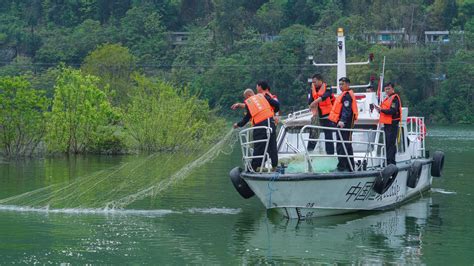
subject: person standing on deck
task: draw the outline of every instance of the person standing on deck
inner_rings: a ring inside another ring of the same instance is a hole
[[[246,113],[240,122],[234,124],[233,128],[242,127],[251,120],[253,126],[264,126],[269,127],[273,130],[270,135],[268,150],[269,155],[272,162],[272,167],[275,168],[278,164],[278,152],[276,148],[276,126],[273,117],[275,112],[279,112],[279,102],[275,100],[268,95],[264,95],[260,93],[256,95],[251,89],[246,89],[244,93]],[[265,142],[254,143],[254,151],[253,156],[263,155],[265,151]],[[261,140],[267,138],[267,133],[265,129],[258,129],[253,131],[253,140]],[[262,158],[254,158],[251,163],[253,170],[255,170],[262,165]]]
[[[341,88],[342,93],[337,97],[332,108],[328,118],[339,128],[352,129],[354,124],[358,117],[358,111],[357,104],[354,93],[350,88],[350,80],[346,77],[339,78],[339,85]],[[351,164],[353,169],[354,167],[353,149],[351,143],[341,143],[337,142],[336,149],[338,155],[344,155],[338,157],[337,171],[351,171]],[[341,134],[343,141],[351,141],[351,131],[340,131],[340,134],[336,130],[336,139],[341,142]]]
[[[316,120],[316,116],[319,116],[319,125],[326,127],[334,127],[334,125],[328,118],[332,108],[335,98],[330,86],[329,86],[323,81],[323,77],[319,74],[314,74],[312,77],[311,91],[309,93],[308,97],[308,101],[309,107],[313,114],[312,122],[312,126]],[[334,154],[334,146],[333,142],[328,140],[333,140],[333,131],[329,129],[325,129],[323,130],[325,137],[325,149],[327,154]],[[308,144],[308,150],[311,151],[315,148],[316,142],[311,140]],[[320,136],[315,136],[317,139]]]
[[[381,106],[374,106],[376,110],[380,111],[380,116],[379,123],[383,124],[384,128],[385,138],[386,151],[387,165],[392,164],[396,165],[395,157],[396,153],[396,140],[398,135],[399,125],[400,120],[402,116],[402,108],[401,101],[399,95],[395,93],[394,85],[391,81],[384,86],[386,94],[386,98],[382,102]]]
[[[258,93],[262,93],[263,95],[267,95],[271,97],[273,99],[279,102],[278,97],[270,92],[270,88],[267,82],[265,81],[258,81],[256,87]],[[278,124],[279,120],[280,111],[275,111],[273,107],[271,108],[273,109],[275,114],[274,119],[276,124]]]
[[[261,94],[270,96],[273,99],[279,102],[278,97],[270,92],[270,88],[267,82],[263,81],[258,81],[256,86],[257,92]],[[240,108],[242,109],[245,108],[245,104],[243,103],[234,103],[231,107],[232,111],[233,110]],[[275,111],[273,107],[271,108],[273,109],[275,114],[274,119],[276,124],[278,124],[280,111]]]

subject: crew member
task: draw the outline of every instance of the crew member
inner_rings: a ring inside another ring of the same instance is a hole
[[[329,119],[335,124],[337,128],[352,129],[354,124],[358,117],[357,103],[353,92],[350,88],[350,80],[346,77],[339,78],[339,85],[342,91],[342,92],[336,99],[329,115]],[[342,140],[346,142],[343,147],[343,143],[338,142],[336,146],[337,155],[344,155],[338,157],[337,171],[351,171],[355,168],[352,144],[347,142],[351,140],[351,131],[340,130],[342,131],[336,131],[336,136],[338,141],[341,141],[340,135],[342,135]]]
[[[274,110],[278,112],[279,110],[279,102],[273,99],[268,95],[259,94],[255,95],[252,89],[246,89],[244,93],[246,113],[240,122],[234,124],[233,128],[242,127],[250,120],[251,120],[253,126],[262,126],[271,127],[272,131],[270,135],[268,150],[269,155],[272,163],[272,167],[275,168],[278,164],[278,154],[276,146],[276,126],[273,118],[274,114]],[[267,139],[267,133],[265,129],[258,129],[253,131],[253,141]],[[266,142],[259,142],[254,144],[254,151],[253,156],[263,155],[265,151]],[[252,168],[255,170],[262,165],[262,158],[254,158],[251,163]]]
[[[319,122],[321,126],[328,127],[334,127],[334,125],[328,118],[332,108],[333,103],[335,99],[334,95],[330,87],[323,81],[323,77],[319,74],[314,74],[312,77],[312,81],[311,90],[308,96],[309,102],[308,100],[309,107],[313,114],[313,117],[319,116]],[[327,154],[334,154],[334,144],[327,140],[332,140],[332,130],[328,129],[323,130],[325,137],[325,149]],[[308,144],[308,150],[310,151],[314,149],[316,142],[311,140]],[[312,119],[312,121],[316,121],[316,119]],[[317,138],[320,136],[316,136]]]
[[[257,92],[262,94],[270,96],[273,99],[279,102],[278,97],[270,92],[270,88],[267,82],[265,81],[258,81],[256,86]],[[276,125],[277,123],[278,125],[280,112],[279,111],[275,111],[273,107],[271,108],[273,109],[275,114],[274,118]]]
[[[398,135],[399,125],[400,119],[402,115],[402,108],[401,101],[399,95],[395,93],[394,85],[391,81],[385,85],[384,89],[386,93],[386,97],[383,101],[380,107],[375,105],[375,107],[380,113],[379,123],[383,124],[384,128],[385,137],[386,151],[387,164],[392,164],[396,165],[395,157],[396,151],[396,140]]]
[[[258,81],[256,86],[257,92],[261,94],[270,96],[273,99],[279,102],[278,97],[270,92],[270,88],[267,82],[263,81]],[[242,109],[245,108],[245,104],[243,103],[234,103],[231,107],[232,111],[233,110],[240,108]],[[273,109],[275,114],[274,119],[276,124],[278,124],[279,120],[280,111],[276,111],[275,113],[274,107],[272,107],[272,111]]]

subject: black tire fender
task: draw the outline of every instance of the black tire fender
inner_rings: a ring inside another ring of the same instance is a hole
[[[384,194],[396,179],[398,172],[398,168],[396,165],[390,164],[388,166],[383,169],[380,173],[380,175],[376,177],[375,182],[373,188],[374,191],[379,194]]]
[[[247,199],[255,195],[251,188],[248,185],[241,177],[240,175],[242,171],[243,170],[239,167],[235,167],[229,173],[231,181],[237,191],[243,198]]]
[[[436,177],[441,177],[444,166],[444,160],[445,156],[443,152],[441,151],[435,151],[433,155],[433,159],[431,167],[431,176]]]
[[[421,176],[422,168],[423,164],[419,161],[414,161],[410,167],[407,174],[407,186],[411,188],[415,188],[418,183]]]

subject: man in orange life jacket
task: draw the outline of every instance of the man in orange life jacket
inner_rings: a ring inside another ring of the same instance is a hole
[[[328,119],[334,100],[334,95],[332,92],[331,87],[326,84],[320,74],[316,74],[312,76],[312,81],[311,90],[308,96],[308,103],[311,110],[314,110],[313,115],[317,112],[319,116],[320,125],[326,127],[334,127],[334,124]],[[325,149],[327,154],[334,154],[334,146],[333,142],[325,141]],[[325,136],[325,140],[332,140],[332,130],[323,130]],[[308,144],[308,150],[310,151],[314,149],[316,142],[311,140]]]
[[[339,78],[339,85],[341,88],[342,92],[336,99],[329,115],[328,119],[335,123],[336,127],[341,128],[351,129],[358,116],[357,104],[354,93],[350,88],[350,80],[345,77]],[[354,157],[347,157],[347,155],[352,156],[353,154],[353,149],[351,143],[341,143],[337,143],[336,148],[337,154],[342,156],[338,157],[337,171],[351,171],[350,164],[354,168]],[[351,131],[340,131],[343,140],[348,142],[351,138]],[[338,132],[336,132],[337,140],[341,140]],[[343,146],[348,152],[346,153]]]
[[[262,93],[263,95],[267,95],[271,97],[273,99],[279,102],[278,97],[270,92],[270,88],[267,82],[265,81],[258,81],[256,87],[258,93]],[[274,111],[275,114],[274,119],[276,124],[278,124],[279,120],[279,111]],[[274,110],[273,106],[272,109]]]
[[[402,110],[401,101],[399,95],[395,93],[394,86],[392,82],[388,82],[384,88],[386,93],[386,97],[383,101],[380,107],[378,106],[374,106],[380,113],[379,123],[383,124],[384,128],[386,149],[387,164],[392,164],[396,165],[395,157],[396,151],[396,141],[398,134],[399,125],[400,119],[402,115]]]
[[[275,95],[270,93],[270,88],[267,82],[263,81],[258,81],[256,86],[257,92],[261,94],[270,96],[273,99],[279,102],[278,97]],[[245,108],[245,104],[243,103],[234,103],[231,107],[232,110],[234,110],[238,108],[242,108],[241,109]],[[280,111],[274,111],[275,114],[274,119],[276,124],[278,124],[279,116]],[[272,109],[274,109],[273,106]]]
[[[244,93],[246,113],[240,122],[234,124],[233,128],[242,127],[250,120],[251,120],[253,126],[264,126],[271,127],[272,130],[269,141],[268,152],[274,168],[278,165],[278,154],[276,142],[276,126],[273,117],[275,112],[279,112],[279,102],[275,100],[268,95],[264,95],[260,93],[255,95],[252,89],[246,89]],[[267,134],[265,129],[253,130],[253,140],[267,139]],[[254,156],[263,155],[265,148],[265,142],[254,143]],[[251,165],[254,170],[255,170],[262,165],[262,158],[253,158]]]

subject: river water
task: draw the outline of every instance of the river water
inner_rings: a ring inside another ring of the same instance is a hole
[[[183,171],[183,166],[194,160],[192,155],[115,156],[95,156],[43,159],[15,162],[0,161],[0,264],[68,263],[219,264],[299,264],[303,263],[404,264],[472,265],[474,261],[474,206],[474,127],[435,127],[428,131],[427,146],[429,151],[443,150],[446,155],[444,177],[434,179],[432,191],[421,198],[395,209],[383,212],[366,212],[302,221],[288,220],[272,212],[267,213],[257,198],[243,200],[233,188],[228,176],[229,169],[240,164],[240,149],[236,148],[229,154],[221,154],[206,164]]]

